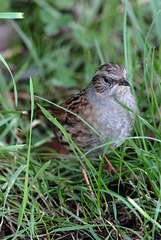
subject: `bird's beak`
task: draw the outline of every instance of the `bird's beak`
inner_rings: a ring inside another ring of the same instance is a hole
[[[123,86],[127,86],[131,87],[131,86],[127,79],[122,79],[118,80],[118,85]]]

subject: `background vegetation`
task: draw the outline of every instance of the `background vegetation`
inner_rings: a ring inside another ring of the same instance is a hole
[[[160,81],[161,65],[161,33],[160,29],[161,17],[161,0],[136,0],[130,1],[106,0],[31,0],[1,1],[0,2],[2,12],[24,12],[24,20],[1,20],[0,31],[0,51],[7,64],[2,59],[0,71],[0,209],[0,239],[7,239],[161,239],[161,217],[160,213],[161,197],[161,97],[161,85]],[[47,105],[45,101],[33,95],[58,103],[77,92],[88,85],[95,70],[102,64],[109,61],[116,62],[126,67],[138,108],[138,113],[135,126],[131,136],[119,149],[107,156],[115,168],[124,170],[111,178],[107,172],[102,170],[106,167],[103,159],[93,159],[85,164],[87,169],[91,184],[97,197],[97,202],[91,197],[79,169],[79,161],[73,154],[69,154],[54,138],[51,123],[43,116],[32,116],[34,101],[42,106]],[[19,105],[15,106],[14,82],[7,68],[13,73],[17,88]],[[31,117],[21,112],[31,110]],[[125,184],[120,184],[121,175]],[[33,81],[29,81],[31,76]]]

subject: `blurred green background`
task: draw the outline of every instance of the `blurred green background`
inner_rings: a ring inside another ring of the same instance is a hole
[[[95,71],[102,63],[111,61],[119,63],[125,66],[125,60],[123,39],[124,17],[124,11],[123,2],[116,0],[83,0],[85,1],[70,0],[66,1],[62,0],[21,0],[11,1],[13,0],[1,1],[1,11],[15,11],[24,13],[24,19],[9,22],[14,30],[8,40],[8,46],[5,47],[11,51],[9,57],[5,58],[16,78],[19,82],[18,87],[19,91],[27,91],[26,86],[27,80],[31,74],[34,83],[35,93],[41,96],[58,101],[66,95],[71,95],[74,91],[66,91],[67,88],[80,90],[90,82],[91,78]],[[147,49],[154,46],[159,47],[160,38],[161,36],[160,25],[161,15],[156,16],[156,13],[160,7],[160,2],[156,0],[147,1],[135,0],[131,2],[127,1],[127,23],[126,36],[128,52],[128,67],[129,77],[133,77],[135,72],[140,66],[144,64],[145,57],[147,57]],[[135,88],[139,80],[139,73],[134,82]],[[2,56],[7,57],[3,48]],[[152,28],[147,37],[150,25]],[[0,24],[7,24],[7,19],[6,21]]]

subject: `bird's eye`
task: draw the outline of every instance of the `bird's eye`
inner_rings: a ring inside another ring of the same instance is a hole
[[[109,81],[106,76],[103,76],[103,78],[105,83],[109,83]]]

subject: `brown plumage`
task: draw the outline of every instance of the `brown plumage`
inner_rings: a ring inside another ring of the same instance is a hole
[[[124,103],[127,107],[131,109],[135,112],[136,106],[134,98],[130,90],[130,85],[128,81],[127,72],[121,65],[113,63],[108,63],[101,66],[95,73],[89,86],[73,97],[72,97],[60,105],[62,107],[78,115],[82,118],[89,124],[102,136],[105,141],[108,141],[111,136],[113,136],[112,140],[116,140],[116,142],[111,144],[112,147],[115,148],[121,145],[125,140],[118,140],[128,137],[133,127],[133,123],[135,119],[135,115],[131,112],[127,113],[127,109],[122,106],[116,99],[117,99]],[[80,119],[76,116],[71,113],[60,108],[54,108],[52,112],[53,116],[60,122],[72,139],[84,154],[91,149],[96,147],[104,143],[103,140]],[[62,133],[59,129],[55,127],[54,130],[59,139],[66,147],[70,149],[65,138]],[[104,148],[100,148],[95,151],[91,151],[90,155],[94,156],[102,154]]]

